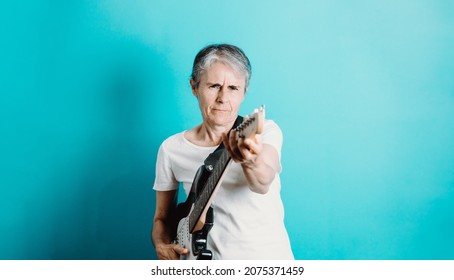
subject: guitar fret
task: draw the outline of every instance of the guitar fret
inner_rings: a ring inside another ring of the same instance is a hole
[[[189,216],[189,225],[191,231],[194,228],[211,196],[218,182],[219,182],[220,176],[224,172],[219,172],[224,170],[230,159],[230,157],[227,151],[223,150],[217,163],[214,167],[209,176],[207,180],[206,185],[201,193],[198,197],[193,210]]]

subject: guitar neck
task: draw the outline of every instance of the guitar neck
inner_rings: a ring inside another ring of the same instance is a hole
[[[210,200],[221,178],[231,159],[229,154],[224,148],[221,152],[220,158],[214,166],[213,165],[213,170],[211,170],[204,187],[202,191],[198,196],[193,209],[189,216],[189,228],[191,232],[194,229],[198,221],[205,210],[209,206]]]

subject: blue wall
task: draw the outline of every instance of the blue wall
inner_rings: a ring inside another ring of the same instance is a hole
[[[280,125],[284,133],[282,185],[287,225],[297,259],[454,259],[454,22],[452,1],[229,1],[163,1],[18,1],[12,4],[0,3],[0,126],[0,259],[155,259],[149,236],[154,210],[153,182],[155,158],[160,142],[169,135],[198,124],[201,119],[188,83],[192,60],[197,51],[208,43],[227,42],[240,45],[254,64],[251,85],[241,113],[246,114],[259,105],[267,104],[267,115]]]

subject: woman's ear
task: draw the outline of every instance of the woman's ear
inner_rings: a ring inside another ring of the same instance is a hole
[[[190,79],[190,83],[192,92],[195,97],[198,97],[197,91],[197,87],[195,81],[192,79]]]

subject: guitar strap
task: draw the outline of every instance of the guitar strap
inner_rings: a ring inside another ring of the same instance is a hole
[[[206,172],[200,172],[201,169],[205,169],[210,170],[210,168],[214,167],[220,158],[220,156],[225,147],[224,146],[223,142],[221,142],[221,144],[211,153],[208,156],[204,161],[204,164],[200,167],[195,176],[197,178],[200,174],[204,174]],[[238,115],[232,127],[232,129],[233,129],[239,126],[243,121],[243,117]],[[195,193],[196,191],[196,185],[192,184],[190,193]],[[194,200],[196,198],[195,196],[190,200]]]

